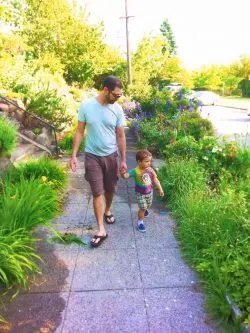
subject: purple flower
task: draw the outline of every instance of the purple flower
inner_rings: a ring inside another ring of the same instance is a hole
[[[135,116],[137,121],[140,122],[142,121],[141,116],[140,118],[139,114],[135,114],[137,115]]]
[[[124,110],[124,111],[128,117],[132,117],[132,116],[131,112],[127,109]]]
[[[171,101],[170,98],[168,98],[164,107],[165,111],[167,111],[171,105]]]
[[[159,102],[157,98],[154,98],[154,103],[156,106],[160,103]]]
[[[183,100],[183,92],[181,90],[179,94],[179,99],[182,100]]]
[[[136,100],[135,103],[136,107],[139,112],[142,112],[142,110],[140,105]]]
[[[147,115],[147,119],[150,119],[148,120],[152,119],[153,115],[153,113],[152,112],[148,112]]]

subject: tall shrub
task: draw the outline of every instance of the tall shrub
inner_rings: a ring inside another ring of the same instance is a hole
[[[16,144],[16,133],[17,131],[15,125],[5,117],[0,117],[0,156],[6,155],[8,154],[15,148]]]

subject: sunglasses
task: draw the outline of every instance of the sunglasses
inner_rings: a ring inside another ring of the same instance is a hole
[[[114,98],[118,99],[123,95],[121,94],[116,94],[109,90],[109,92]]]

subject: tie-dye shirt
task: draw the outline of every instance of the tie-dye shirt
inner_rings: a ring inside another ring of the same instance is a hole
[[[152,187],[153,181],[157,177],[153,169],[150,167],[144,170],[142,170],[138,167],[134,168],[129,171],[129,175],[134,178],[135,178],[135,192],[137,192],[143,194],[147,194],[151,192],[152,191]]]

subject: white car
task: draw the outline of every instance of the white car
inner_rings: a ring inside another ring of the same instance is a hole
[[[179,91],[183,88],[183,85],[180,83],[173,83],[171,84],[166,86],[162,88],[162,91],[169,91],[173,93],[175,93]]]
[[[217,94],[213,92],[209,91],[195,91],[195,95],[196,99],[198,99],[202,104],[203,105],[215,105],[219,102],[220,96]]]

